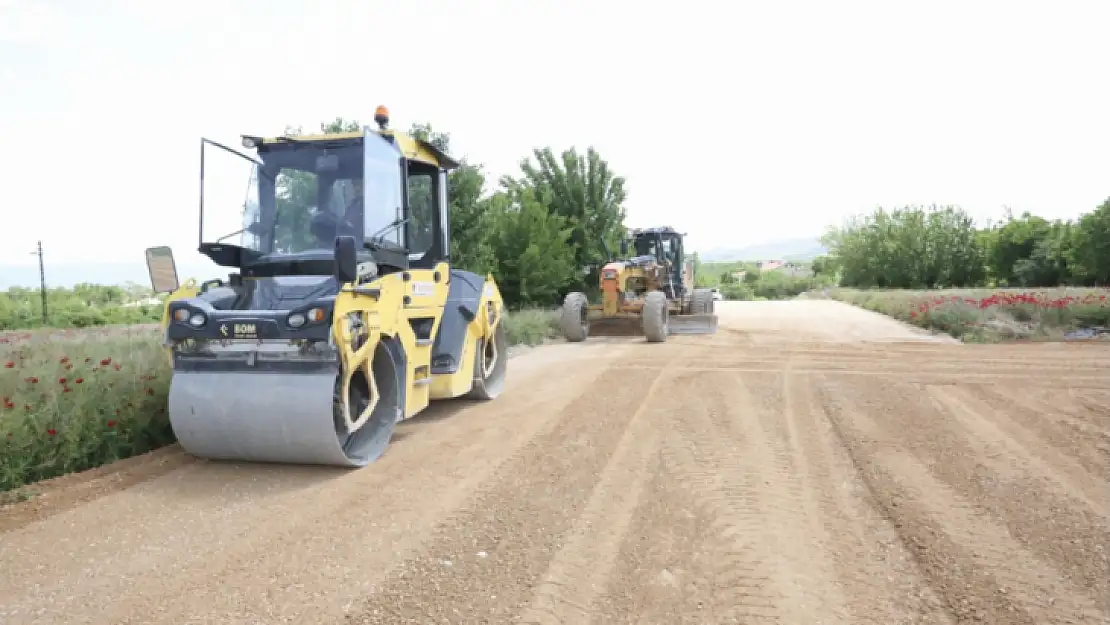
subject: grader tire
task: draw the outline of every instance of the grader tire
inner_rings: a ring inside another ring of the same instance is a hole
[[[580,292],[570,292],[565,298],[561,312],[560,325],[565,339],[569,342],[582,342],[587,338],[589,329],[587,317],[588,311],[588,300],[585,294]]]
[[[691,305],[690,309],[692,314],[714,314],[715,302],[711,289],[695,289],[692,295]]]
[[[668,334],[669,311],[667,298],[662,291],[652,291],[647,294],[641,314],[644,334],[648,342],[656,343],[665,341]]]

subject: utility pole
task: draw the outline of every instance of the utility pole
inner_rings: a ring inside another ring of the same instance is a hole
[[[43,250],[41,240],[37,242],[37,251],[30,253],[38,255],[40,275],[40,291],[41,299],[42,319],[44,326],[47,325],[48,314],[47,301],[47,296],[45,280],[44,259]]]

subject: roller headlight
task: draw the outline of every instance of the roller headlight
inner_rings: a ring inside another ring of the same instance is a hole
[[[199,328],[203,326],[206,322],[206,318],[203,314],[198,312],[190,316],[188,320],[189,325],[195,328]]]
[[[287,319],[287,323],[291,328],[298,329],[310,323],[319,323],[327,320],[327,312],[326,308],[316,307],[303,312],[292,313]]]

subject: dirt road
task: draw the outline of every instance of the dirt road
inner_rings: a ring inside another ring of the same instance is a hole
[[[538,348],[512,360],[510,389],[491,405],[445,406],[402,426],[387,456],[363,471],[206,463],[172,451],[54,484],[46,495],[0,512],[0,623],[666,623],[1006,623],[1110,623],[1110,350],[1104,345],[961,346],[932,341],[883,318],[831,301],[721,305],[721,330],[713,337],[681,336],[659,346],[625,339]]]

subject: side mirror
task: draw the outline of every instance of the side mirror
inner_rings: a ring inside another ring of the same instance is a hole
[[[171,248],[167,246],[149,247],[145,252],[147,265],[153,291],[157,293],[170,293],[178,289],[179,281]]]
[[[334,262],[334,275],[337,281],[342,284],[354,282],[357,277],[357,251],[355,238],[350,236],[340,236],[335,239]]]
[[[620,251],[622,258],[627,257],[629,252],[628,243],[628,239],[621,239],[620,246]]]

